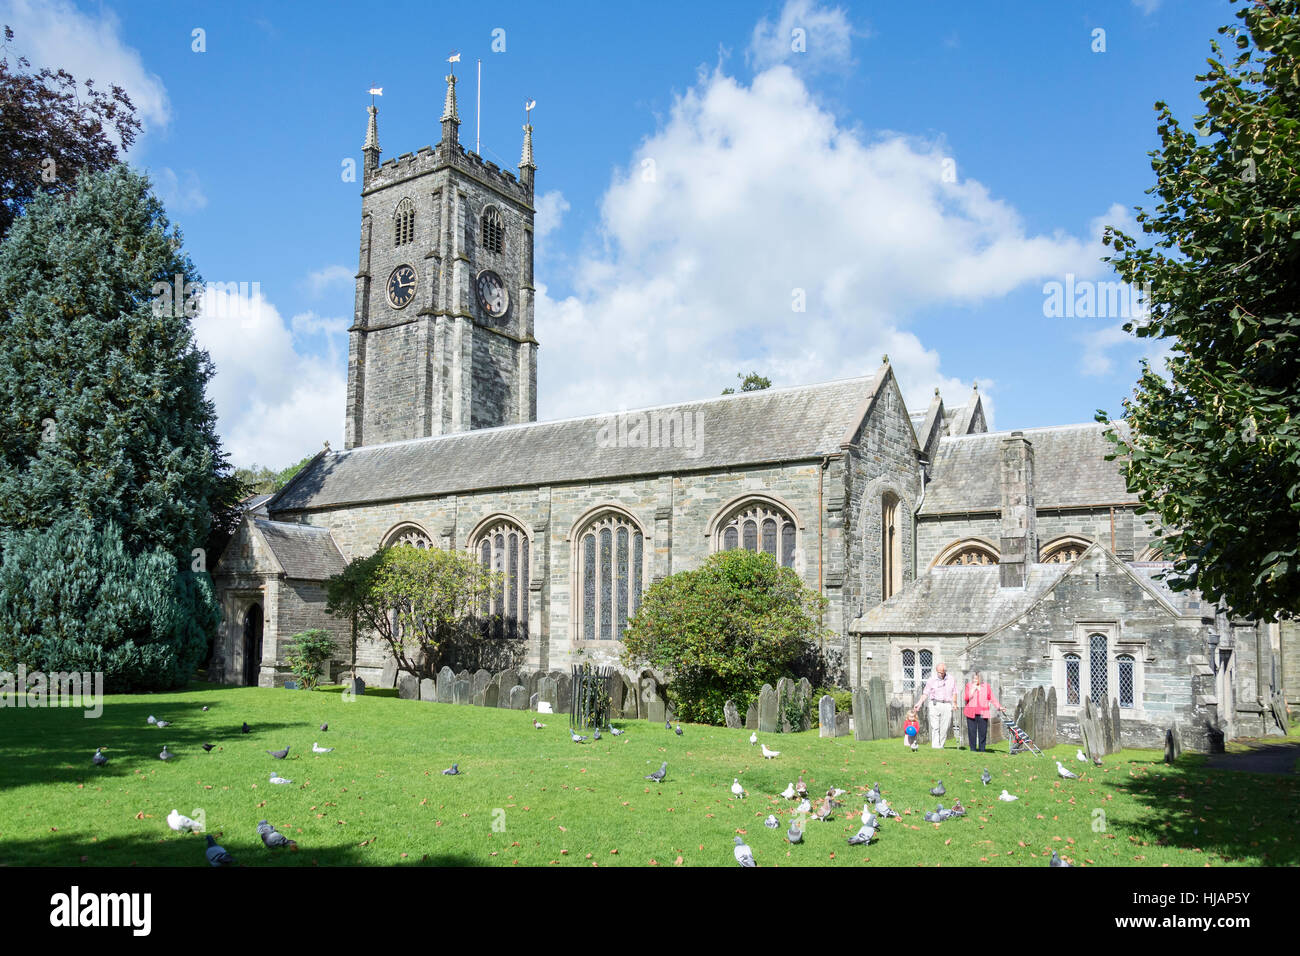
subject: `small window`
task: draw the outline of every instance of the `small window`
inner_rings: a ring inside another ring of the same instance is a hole
[[[401,246],[413,242],[415,213],[414,204],[409,198],[404,198],[398,205],[394,215],[394,246]]]
[[[902,667],[903,671],[902,680],[904,691],[909,698],[915,695],[917,690],[915,665],[916,657],[915,652],[910,649],[902,650]]]
[[[1067,654],[1064,659],[1065,665],[1065,677],[1066,685],[1065,690],[1066,704],[1071,705],[1078,705],[1080,701],[1080,672],[1081,660],[1078,654]]]
[[[1109,704],[1108,683],[1108,666],[1107,637],[1101,634],[1092,634],[1090,639],[1089,676],[1091,698],[1095,704],[1104,707]]]
[[[919,678],[921,684],[924,685],[931,675],[933,662],[933,654],[931,650],[925,649],[919,650],[920,670]]]
[[[1119,655],[1117,661],[1119,692],[1119,703],[1121,708],[1130,709],[1135,706],[1134,681],[1134,657],[1127,655]]]
[[[482,213],[480,224],[482,245],[489,251],[495,253],[502,253],[504,245],[504,222],[500,213],[495,207],[489,206]]]

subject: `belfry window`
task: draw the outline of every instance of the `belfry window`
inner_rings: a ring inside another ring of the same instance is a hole
[[[415,214],[414,204],[410,198],[404,198],[398,205],[394,215],[394,246],[401,246],[413,242]]]
[[[493,253],[502,253],[504,245],[504,222],[499,210],[492,206],[488,206],[483,211],[480,222],[481,232],[481,241],[484,248]]]

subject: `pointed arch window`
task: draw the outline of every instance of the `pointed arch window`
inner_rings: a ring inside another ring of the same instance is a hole
[[[715,532],[715,551],[735,550],[742,547],[746,550],[771,554],[781,567],[793,568],[795,563],[797,528],[791,516],[773,503],[751,501],[734,510],[727,521],[720,522]]]
[[[383,547],[392,547],[400,545],[405,545],[423,549],[432,547],[431,539],[419,526],[411,524],[407,524],[398,527],[388,534]]]
[[[401,200],[398,204],[394,214],[394,246],[399,247],[412,242],[414,235],[415,209],[413,201],[409,197]]]
[[[881,532],[880,549],[882,565],[882,601],[887,600],[902,588],[902,577],[901,536],[899,498],[894,494],[887,492],[881,498]]]
[[[626,516],[610,511],[596,516],[584,526],[575,539],[576,592],[574,597],[576,632],[581,639],[592,641],[621,641],[630,617],[635,616],[641,605],[645,551],[644,537],[640,528]]]
[[[479,615],[489,622],[489,634],[495,639],[513,640],[527,636],[528,620],[530,543],[528,535],[520,525],[508,518],[502,518],[490,524],[477,534],[470,548],[483,568],[501,575],[501,582],[494,592],[480,600]]]
[[[493,253],[502,253],[504,246],[504,220],[499,210],[493,206],[487,206],[483,211],[480,221],[481,242],[484,248]]]

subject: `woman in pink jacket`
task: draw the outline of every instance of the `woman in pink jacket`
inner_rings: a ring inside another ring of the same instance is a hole
[[[970,751],[985,752],[988,723],[992,710],[1001,710],[1002,706],[994,695],[990,686],[982,680],[982,675],[976,670],[965,686],[964,696],[965,704],[963,712],[967,723]]]

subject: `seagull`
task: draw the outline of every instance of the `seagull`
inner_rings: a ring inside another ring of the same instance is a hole
[[[1058,760],[1057,762],[1058,774],[1061,778],[1068,779],[1079,779],[1078,775],[1068,769]]]
[[[612,728],[611,726],[610,733],[615,736],[622,736],[625,732],[624,730],[617,728]]]
[[[750,741],[749,741],[752,746],[758,744],[758,740],[757,736],[755,731],[755,733],[751,733]]]
[[[241,729],[241,733],[246,734],[251,733],[251,729],[248,724],[244,722]]]
[[[328,729],[328,723],[323,723],[320,727],[320,731],[325,733]]]
[[[532,722],[534,729],[544,729],[546,726],[535,719]]]
[[[1000,801],[1009,802],[1015,801],[1019,799],[1017,795],[1012,795],[1004,788],[998,798]]]
[[[802,832],[798,822],[793,820],[787,832],[787,839],[792,844],[797,844],[801,842],[802,838]]]
[[[666,771],[667,763],[663,762],[660,769],[645,777],[644,779],[651,780],[657,783],[659,783],[663,781],[666,775]]]
[[[601,740],[601,735],[597,727],[593,732],[593,740]]]
[[[1068,867],[1071,865],[1060,858],[1057,851],[1053,850],[1049,865],[1052,867]]]
[[[733,783],[730,789],[734,796],[739,799],[745,797],[745,790],[738,782],[738,778],[733,778]]]
[[[257,830],[265,846],[272,849],[287,846],[294,847],[296,843],[277,831],[274,827],[264,820],[259,822]]]
[[[740,836],[734,837],[734,855],[737,862],[741,867],[756,867],[756,863],[751,849]]]
[[[674,731],[677,736],[682,736],[683,732],[679,724],[677,724]]]
[[[865,799],[873,803],[880,802],[881,796],[878,783],[874,783],[872,787],[865,795]]]
[[[811,812],[811,802],[806,798],[804,798],[797,807],[795,812],[801,814],[807,814]]]
[[[193,832],[201,827],[197,822],[173,809],[166,819],[169,826],[172,830],[177,831]]]
[[[458,763],[454,763],[451,767],[441,772],[444,775],[459,775]]]
[[[768,828],[777,828],[779,825],[779,821],[775,815],[769,815],[764,821],[764,826]]]
[[[272,773],[269,780],[270,784],[283,785],[291,784],[293,781],[282,777],[277,773]]]
[[[163,749],[159,755],[159,759],[164,761],[172,759],[175,755],[168,751],[166,743]]]
[[[588,737],[578,735],[576,731],[570,730],[571,738],[574,743],[581,743],[587,741]]]
[[[211,866],[216,867],[232,865],[236,862],[234,859],[224,848],[217,844],[211,835],[206,835],[207,848],[205,851],[205,855]]]
[[[875,826],[869,826],[864,824],[857,833],[850,837],[848,841],[849,845],[868,845],[874,837],[876,830]]]
[[[788,800],[795,798],[796,794],[793,782],[789,783],[786,789],[779,794],[782,797]]]
[[[312,749],[314,753],[320,754],[333,752],[334,748],[324,748],[319,746],[318,742],[314,742]]]
[[[931,795],[938,796],[943,796],[946,792],[942,780],[939,780],[936,786],[929,791]]]
[[[991,782],[991,776],[987,768],[984,768],[981,777],[982,782],[985,787]]]
[[[147,723],[152,725],[157,723],[156,719],[153,715],[147,716]]]
[[[103,749],[101,746],[92,757],[92,763],[97,766],[103,766],[108,762],[108,758],[102,753]]]
[[[1087,762],[1087,758],[1081,749],[1076,748],[1076,759],[1080,762]]]
[[[796,791],[800,797],[807,797],[807,787],[803,780],[802,776],[801,774],[796,786]]]
[[[215,747],[215,745],[208,743],[204,743],[206,744],[201,745],[205,752],[211,752]]]
[[[285,748],[279,751],[265,751],[275,759],[282,760],[286,758],[290,749],[288,745]]]

